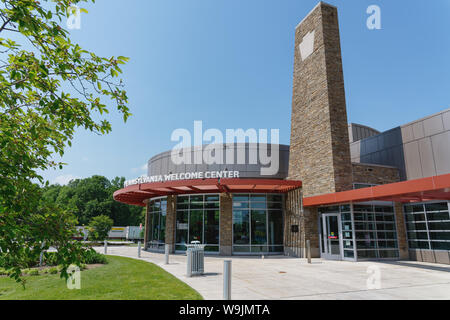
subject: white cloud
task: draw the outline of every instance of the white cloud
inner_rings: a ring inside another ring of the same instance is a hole
[[[58,176],[54,179],[52,183],[54,184],[67,185],[71,180],[80,179],[80,177],[75,176],[71,174],[66,174],[68,175],[62,175]]]
[[[136,168],[132,168],[131,171],[134,173],[139,173],[146,172],[147,170],[147,163],[146,163],[141,166]]]
[[[88,159],[85,155],[83,158],[82,156],[82,161],[86,161],[84,162],[88,161]]]

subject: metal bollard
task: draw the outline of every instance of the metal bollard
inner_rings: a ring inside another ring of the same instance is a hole
[[[166,265],[169,264],[169,248],[170,250],[169,244],[165,244],[165,263]]]
[[[223,296],[224,300],[231,300],[231,277],[232,261],[230,260],[225,260],[224,263],[224,275],[223,280],[224,278],[223,289]]]
[[[186,253],[187,255],[187,277],[192,277],[192,254],[191,250],[188,249]]]
[[[138,241],[138,258],[142,257],[141,256],[141,243],[142,242]]]
[[[104,253],[106,256],[107,252],[107,240],[104,240]]]
[[[308,264],[311,264],[311,251],[310,240],[308,240],[306,241],[307,251],[307,256]]]

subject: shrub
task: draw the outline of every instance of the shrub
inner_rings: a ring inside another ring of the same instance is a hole
[[[103,240],[107,238],[108,234],[112,227],[114,223],[112,219],[107,216],[103,215],[93,217],[89,224],[89,237],[93,239],[94,240]]]
[[[52,274],[57,274],[58,272],[58,268],[57,267],[53,267],[49,269],[49,273]]]
[[[39,275],[39,269],[32,269],[30,270],[29,270],[28,274],[31,276],[35,276]]]
[[[86,250],[82,259],[81,263],[90,264],[107,264],[107,260],[105,256],[97,252],[93,249],[92,248],[87,250]]]
[[[45,268],[41,270],[42,273],[47,274],[49,273],[50,268]]]

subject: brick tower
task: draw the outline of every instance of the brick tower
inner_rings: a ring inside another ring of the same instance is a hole
[[[304,197],[352,189],[352,173],[342,63],[337,9],[333,6],[320,2],[302,21],[297,27],[295,33],[295,51],[290,149],[289,170],[289,179],[302,180]],[[298,190],[288,194],[286,201],[285,230],[285,253],[293,256],[305,257],[306,240],[310,240],[312,256],[319,257],[318,217],[317,208],[303,208],[299,202],[302,195]]]
[[[303,20],[297,27],[295,32],[295,52],[290,150],[289,179],[298,179],[303,181],[303,196],[309,196],[352,189],[352,169],[349,145],[348,128],[343,75],[337,9],[333,6],[320,2]]]

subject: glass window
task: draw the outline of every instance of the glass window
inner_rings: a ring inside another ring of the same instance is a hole
[[[167,207],[167,200],[164,198],[160,199],[150,200],[148,204],[148,213],[149,217],[148,224],[148,247],[158,249],[162,248],[165,242],[165,230]]]
[[[255,202],[266,202],[266,196],[264,195],[252,195],[254,194],[250,195],[250,201]]]
[[[354,258],[354,251],[352,250],[344,250],[344,257],[349,258]]]
[[[233,194],[233,202],[244,201],[248,202],[249,200],[249,195],[237,194]]]
[[[242,244],[250,244],[249,219],[249,210],[233,210],[233,243],[241,245]]]
[[[412,249],[430,249],[429,242],[427,241],[408,241],[409,248]]]
[[[266,202],[251,202],[251,208],[254,209],[266,209],[267,205],[266,207]]]
[[[352,220],[351,215],[351,213],[349,212],[345,213],[342,213],[341,216],[341,220],[344,221],[350,221]]]
[[[281,210],[269,210],[268,213],[268,224],[269,222],[268,228],[269,232],[268,237],[268,243],[272,245],[283,245],[283,214]]]
[[[398,255],[398,250],[396,229],[394,209],[392,205],[354,205],[354,214],[355,220],[354,224],[355,232],[357,255],[358,259],[385,258],[392,256]],[[385,252],[391,252],[388,254]]]
[[[407,229],[413,231],[421,231],[421,230],[425,231],[427,230],[426,223],[407,223]]]
[[[186,250],[185,244],[189,244],[193,241],[198,241],[205,245],[205,251],[210,252],[219,252],[219,244],[220,230],[219,226],[220,208],[220,199],[218,194],[208,194],[206,195],[185,195],[177,197],[177,209],[176,232],[176,250]]]
[[[428,221],[439,220],[449,220],[449,213],[447,212],[427,212],[426,215]]]
[[[176,218],[176,243],[184,245],[184,244],[188,243],[187,239],[188,233],[189,224],[188,223],[188,219],[189,211],[177,211]],[[181,249],[185,251],[185,248]]]
[[[264,210],[251,210],[251,243],[252,245],[261,244],[267,244],[267,239],[266,216],[266,211]]]
[[[281,203],[283,198],[283,196],[281,195],[267,195],[267,201],[270,202],[277,202]]]
[[[429,222],[428,225],[428,229],[431,230],[435,230],[450,231],[450,222]],[[426,230],[426,228],[425,226],[423,230]],[[423,224],[424,226],[426,225],[424,224]]]
[[[233,194],[233,252],[251,252],[255,253],[274,252],[283,252],[283,196],[279,194]]]
[[[450,224],[449,207],[448,202],[433,202],[435,203],[413,204],[408,204],[404,205],[404,209],[405,213],[409,248],[414,249],[424,249],[445,250],[449,250],[450,238]]]
[[[244,209],[249,208],[249,203],[247,202],[233,202],[233,210],[234,208],[239,209]]]
[[[192,210],[190,211],[189,220],[189,244],[193,241],[198,241],[203,244],[203,211],[201,210]]]
[[[406,216],[406,220],[409,222],[420,222],[425,221],[425,214],[421,213],[419,214],[407,214]]]
[[[444,203],[435,203],[425,204],[425,208],[426,212],[441,211],[447,211],[449,210],[448,206],[446,202],[442,202]]]
[[[219,244],[219,219],[220,211],[218,210],[209,210],[205,211],[205,242],[209,244]]]
[[[444,242],[432,241],[431,244],[432,249],[437,250],[450,250],[450,242]]]
[[[206,195],[205,197],[205,201],[208,202],[219,202],[219,195],[215,194],[213,195]]]
[[[268,209],[280,209],[281,211],[282,207],[283,207],[281,202],[268,202],[267,205]]]
[[[430,240],[450,240],[450,232],[431,232],[429,233],[430,237]]]

